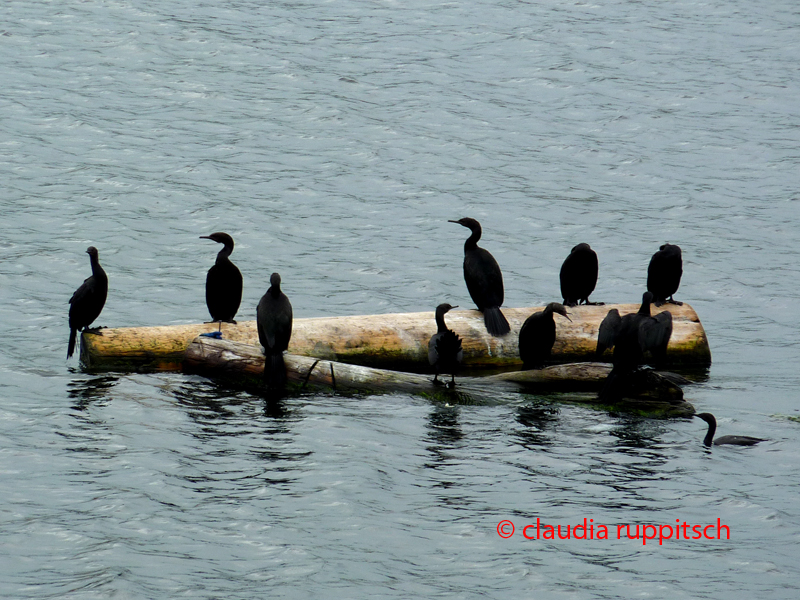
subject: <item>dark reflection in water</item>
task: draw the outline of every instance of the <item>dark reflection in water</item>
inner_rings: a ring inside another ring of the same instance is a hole
[[[623,415],[619,419],[619,426],[609,432],[611,436],[618,438],[616,446],[619,452],[643,455],[642,450],[657,450],[661,442],[660,437],[663,432],[655,420]],[[654,452],[652,456],[658,456],[660,452]]]
[[[109,391],[119,382],[119,376],[104,375],[85,379],[75,379],[67,383],[68,392],[68,396],[76,402],[72,405],[73,410],[84,411],[88,408],[90,404],[98,403],[105,404],[110,398]]]
[[[216,494],[221,481],[236,481],[238,487],[249,492],[261,485],[279,486],[288,491],[297,479],[296,475],[302,470],[302,462],[314,453],[306,449],[298,450],[294,448],[296,436],[293,426],[302,419],[300,409],[291,405],[291,400],[265,396],[227,386],[223,383],[197,378],[186,382],[171,391],[181,407],[185,408],[189,417],[198,427],[190,430],[189,435],[199,440],[209,456],[226,457],[235,462],[245,457],[249,458],[231,471],[187,475],[186,479],[195,490],[207,488]]]
[[[296,421],[300,418],[298,411],[290,406],[284,398],[254,393],[209,380],[193,379],[182,384],[172,392],[179,404],[187,409],[187,413],[192,420],[202,426],[199,436],[203,437],[207,435],[220,436],[246,435],[250,428],[240,429],[230,425],[242,419],[242,412],[248,413],[248,419],[252,425],[257,421],[266,426],[264,433],[269,435],[284,434],[290,431],[289,423]],[[263,416],[267,419],[256,419],[255,415],[250,414],[254,406],[263,406]]]
[[[464,437],[459,419],[460,410],[458,406],[438,405],[433,406],[427,422],[428,440],[432,443],[425,448],[432,455],[432,461],[425,464],[427,468],[437,469],[451,462],[453,457],[450,451],[457,447]],[[442,486],[447,487],[454,484],[451,482],[441,482]]]
[[[526,429],[516,430],[515,436],[523,447],[530,449],[539,449],[543,446],[549,446],[552,442],[551,438],[545,431],[554,428],[559,421],[560,413],[558,406],[550,403],[535,402],[518,407],[516,420]]]

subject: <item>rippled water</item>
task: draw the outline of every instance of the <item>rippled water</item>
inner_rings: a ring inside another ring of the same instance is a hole
[[[800,11],[794,2],[427,3],[355,1],[304,3],[67,0],[56,3],[17,1],[0,6],[0,166],[5,191],[0,198],[0,314],[7,332],[0,358],[0,595],[9,598],[523,598],[794,598],[800,581],[795,552],[800,531],[799,487],[798,403],[798,216]],[[66,361],[67,299],[90,270],[84,248],[95,244],[112,283],[101,323],[108,326],[183,323],[206,319],[202,284],[218,247],[197,236],[228,230],[238,242],[233,256],[246,278],[241,318],[252,318],[271,271],[280,271],[297,317],[430,310],[441,301],[469,304],[460,268],[465,230],[445,221],[469,215],[483,222],[484,242],[505,270],[507,306],[533,306],[559,298],[558,269],[573,244],[588,241],[601,255],[597,300],[634,302],[643,289],[648,258],[665,240],[683,247],[685,274],[678,297],[695,307],[709,335],[714,361],[708,379],[685,392],[696,408],[716,413],[721,431],[772,438],[756,448],[705,450],[700,421],[644,419],[528,396],[500,396],[490,405],[443,406],[419,397],[308,395],[265,407],[264,399],[186,375],[91,374]],[[620,524],[728,524],[730,541],[524,540],[521,529],[539,518],[556,526],[581,523]],[[495,529],[502,518],[516,523],[514,537],[502,540]]]

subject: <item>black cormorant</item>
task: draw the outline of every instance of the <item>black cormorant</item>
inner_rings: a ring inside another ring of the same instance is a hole
[[[552,301],[544,309],[529,316],[524,323],[519,334],[519,354],[525,369],[541,366],[548,360],[556,338],[556,327],[553,314],[558,313],[571,321],[565,307],[561,304]]]
[[[661,245],[659,250],[652,257],[648,267],[647,290],[653,293],[655,306],[660,306],[667,302],[679,305],[683,303],[674,300],[673,295],[678,289],[682,275],[682,256],[680,246],[668,244]]]
[[[206,303],[213,322],[226,322],[236,324],[234,318],[239,308],[241,302],[243,285],[242,275],[237,267],[229,259],[234,247],[234,241],[229,234],[222,232],[217,232],[207,236],[199,236],[203,239],[209,239],[224,245],[218,254],[214,265],[209,269],[206,280]]]
[[[766,440],[761,438],[757,438],[748,436],[727,435],[714,439],[714,435],[716,430],[716,420],[713,414],[707,413],[694,414],[694,416],[703,420],[709,424],[708,431],[703,441],[705,446],[711,446],[713,440],[713,445],[728,445],[751,446]]]
[[[451,374],[450,386],[454,388],[454,374],[461,364],[463,357],[462,342],[459,336],[446,326],[444,315],[456,306],[444,303],[437,306],[435,313],[435,318],[437,325],[437,333],[431,337],[428,346],[429,363],[434,367],[435,371],[434,383],[441,383],[438,379],[438,374]]]
[[[651,292],[644,292],[639,312],[620,317],[617,309],[611,309],[600,325],[596,353],[599,358],[607,348],[614,348],[613,361],[614,366],[634,367],[644,363],[644,352],[650,352],[656,361],[663,361],[672,331],[672,314],[668,311],[664,311],[652,317],[649,309],[654,297]]]
[[[90,257],[92,273],[73,294],[70,300],[69,319],[70,332],[67,359],[73,355],[76,343],[77,332],[82,330],[88,333],[97,333],[98,328],[90,330],[89,326],[100,314],[106,301],[108,289],[108,277],[99,262],[97,249],[91,245],[86,251]]]
[[[563,262],[560,273],[560,279],[561,291],[564,305],[570,307],[583,303],[589,305],[602,305],[602,302],[589,302],[588,297],[594,291],[598,276],[598,260],[595,251],[586,243],[581,243],[572,248],[571,252]]]
[[[612,400],[623,396],[623,391],[630,382],[630,377],[645,361],[645,352],[650,352],[656,364],[664,360],[668,344],[672,331],[672,314],[668,311],[663,311],[654,317],[650,315],[650,304],[654,298],[651,292],[645,292],[638,312],[620,317],[618,309],[611,309],[600,325],[596,353],[599,359],[606,348],[614,348],[612,362],[613,366],[600,393],[600,400]]]
[[[287,379],[283,353],[288,347],[292,331],[292,307],[288,297],[280,290],[281,278],[278,273],[272,273],[270,280],[271,286],[263,296],[260,301],[257,308],[257,326],[260,343],[264,347],[265,359],[264,379],[272,390],[283,387]]]
[[[477,246],[482,234],[481,224],[476,220],[471,218],[463,218],[459,220],[449,220],[470,229],[472,233],[466,241],[464,247],[465,256],[463,265],[465,281],[470,295],[479,310],[483,312],[485,324],[488,332],[494,336],[501,336],[506,334],[510,331],[510,327],[500,308],[504,299],[504,290],[502,274],[499,265],[492,255],[486,250]]]

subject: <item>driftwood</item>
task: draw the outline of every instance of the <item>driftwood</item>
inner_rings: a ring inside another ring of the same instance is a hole
[[[596,392],[600,389],[610,370],[610,365],[602,363],[578,363],[553,366],[538,370],[518,371],[483,377],[459,377],[453,390],[433,383],[433,376],[374,368],[287,354],[285,360],[290,388],[297,390],[304,387],[319,388],[351,393],[402,392],[439,398],[446,401],[473,402],[496,398],[499,392],[524,392],[541,393],[553,391],[577,391],[586,393],[569,395],[568,401],[598,404]],[[262,386],[264,357],[258,346],[200,336],[193,340],[186,352],[183,368],[184,372],[225,379],[249,386]],[[680,388],[658,373],[651,371],[640,394],[614,404],[627,409],[638,409],[649,413],[656,412],[671,416],[689,415],[695,412],[691,404],[685,402]]]
[[[413,372],[428,371],[427,342],[436,331],[433,309],[429,312],[358,316],[295,319],[289,353],[321,359]],[[101,335],[82,335],[81,360],[86,367],[133,370],[180,370],[186,348],[198,334],[217,330],[218,324],[191,324],[170,326],[103,329]],[[528,316],[542,308],[502,308],[511,326],[511,332],[503,337],[492,337],[486,332],[482,314],[475,310],[456,310],[448,312],[447,323],[462,339],[465,369],[490,368],[505,370],[519,368],[518,337],[520,328]],[[593,360],[600,322],[611,308],[617,308],[623,314],[638,311],[638,303],[568,308],[572,322],[556,316],[557,338],[551,354],[554,364]],[[670,365],[708,366],[712,360],[707,337],[696,313],[688,304],[663,306],[673,314],[673,332],[668,349],[667,360]],[[258,345],[255,321],[222,324],[223,339]],[[610,360],[611,354],[608,350],[603,359]]]

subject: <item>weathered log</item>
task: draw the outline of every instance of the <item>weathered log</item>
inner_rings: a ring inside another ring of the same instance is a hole
[[[428,370],[427,342],[436,331],[433,311],[417,313],[295,319],[289,352],[321,359],[415,372],[424,372]],[[81,360],[89,368],[156,370],[178,370],[189,343],[200,333],[216,331],[218,324],[191,324],[170,326],[103,329],[101,335],[82,335]],[[527,317],[542,308],[503,308],[512,330],[504,337],[492,337],[486,331],[481,313],[475,310],[456,310],[448,312],[447,323],[462,339],[465,369],[490,368],[505,370],[519,367],[518,338],[519,330]],[[617,308],[623,314],[638,311],[638,304],[579,306],[568,309],[572,322],[556,317],[557,337],[552,353],[553,363],[593,361],[600,322],[611,308]],[[667,356],[670,365],[708,366],[712,359],[707,338],[697,314],[688,304],[664,306],[673,314],[673,332]],[[221,324],[224,339],[258,345],[255,320],[236,324]],[[611,352],[607,351],[605,359],[610,360]]]
[[[477,402],[496,399],[498,392],[539,392],[579,390],[593,392],[569,396],[569,401],[597,404],[596,392],[600,389],[611,367],[603,363],[578,363],[553,366],[538,370],[519,371],[484,377],[458,377],[455,389],[451,390],[440,384],[434,384],[432,376],[368,367],[287,354],[285,360],[290,388],[298,389],[304,387],[331,389],[343,392],[362,392],[366,393],[403,392],[459,402]],[[248,386],[262,386],[264,356],[256,346],[200,336],[191,342],[182,365],[184,372],[232,381]],[[653,371],[648,374],[649,381],[636,396],[615,403],[616,407],[654,412],[671,416],[693,414],[694,408],[684,400],[681,389]]]

